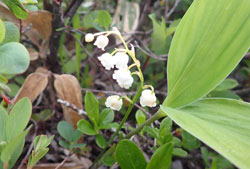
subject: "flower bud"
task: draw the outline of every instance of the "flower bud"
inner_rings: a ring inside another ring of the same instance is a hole
[[[127,69],[117,69],[119,70],[115,70],[113,75],[113,79],[115,79],[120,87],[122,88],[129,89],[132,85],[134,80],[132,76],[131,77],[131,72]]]
[[[106,70],[110,70],[110,69],[114,68],[114,63],[115,65],[114,60],[112,55],[108,53],[105,53],[103,54],[99,57],[98,58],[103,66],[104,66]]]
[[[85,36],[85,41],[88,42],[92,42],[94,39],[94,34],[90,33],[87,33]]]
[[[151,107],[155,107],[156,105],[156,101],[157,99],[154,92],[152,90],[146,89],[147,90],[143,90],[140,98],[140,102],[141,106],[145,107],[146,106]]]
[[[119,97],[121,96],[115,95],[111,96],[110,96],[107,98],[105,103],[106,107],[110,108],[114,110],[119,111],[121,108],[123,103],[121,98]]]
[[[96,46],[104,51],[104,48],[108,45],[109,41],[110,40],[106,37],[108,36],[103,35],[99,35],[96,40],[94,44]]]
[[[116,68],[120,69],[124,69],[128,67],[129,57],[126,53],[127,52],[118,52],[114,55],[114,59]]]

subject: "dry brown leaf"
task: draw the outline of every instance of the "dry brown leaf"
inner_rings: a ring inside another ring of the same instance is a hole
[[[24,97],[28,97],[32,102],[43,92],[46,87],[48,83],[48,74],[35,72],[35,73],[30,74],[25,80],[25,81],[19,91],[15,98],[15,102],[19,101],[20,99]]]
[[[64,74],[62,75],[55,75],[54,87],[55,87],[58,97],[63,100],[67,101],[72,104],[76,105],[78,108],[82,109],[83,107],[82,102],[82,98],[81,89],[80,85],[78,81],[74,76],[68,74]],[[62,106],[65,120],[70,123],[71,123],[75,128],[77,123],[81,118],[81,116],[75,111],[74,111],[70,108],[68,108],[64,106]]]
[[[36,50],[32,48],[28,48],[27,50],[28,50],[30,56],[30,60],[33,61],[37,60],[39,58],[39,54]]]
[[[49,40],[52,32],[52,15],[50,12],[43,10],[33,11],[29,11],[29,15],[27,19],[23,20],[20,20],[14,16],[4,4],[0,2],[0,17],[1,19],[10,21],[14,23],[19,27],[21,22],[22,34],[23,34],[34,44],[39,48],[39,55],[43,58],[45,58],[48,51],[49,44]]]
[[[49,12],[44,10],[40,10],[38,11],[33,11],[29,12],[29,14],[28,18],[22,21],[23,32],[39,49],[41,58],[45,58],[49,45],[49,41],[52,31],[52,14]]]

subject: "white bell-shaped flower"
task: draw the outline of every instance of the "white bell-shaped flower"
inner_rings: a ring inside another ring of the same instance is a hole
[[[116,68],[121,69],[123,69],[128,68],[129,56],[125,53],[127,52],[118,52],[114,55],[114,59]]]
[[[90,33],[87,33],[85,36],[85,41],[88,42],[92,42],[94,39],[94,34]]]
[[[98,58],[103,66],[104,66],[106,70],[110,70],[115,67],[114,66],[115,63],[112,55],[108,53],[105,53],[103,54],[99,57]]]
[[[155,107],[156,105],[156,101],[157,99],[154,92],[152,90],[146,89],[144,90],[143,90],[140,98],[140,102],[141,106],[145,107],[146,106],[151,107]]]
[[[96,46],[104,51],[104,48],[108,45],[109,41],[108,37],[104,35],[99,35],[96,40],[94,44]]]
[[[129,89],[132,85],[134,80],[131,74],[131,73],[128,68],[124,69],[121,69],[115,70],[113,75],[113,79],[115,79],[120,87],[122,88]]]
[[[117,95],[114,95],[110,96],[107,98],[105,103],[106,107],[111,108],[113,110],[119,111],[121,108],[123,103],[121,98],[119,98],[121,97]]]

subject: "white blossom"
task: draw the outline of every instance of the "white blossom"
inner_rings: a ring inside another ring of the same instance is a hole
[[[124,69],[128,67],[129,57],[126,53],[127,52],[118,52],[114,55],[114,59],[116,68],[120,69]]]
[[[114,66],[115,63],[112,55],[108,53],[105,53],[103,54],[99,57],[98,58],[103,66],[104,66],[106,70],[109,70],[115,67]]]
[[[155,107],[156,105],[156,101],[157,99],[154,92],[152,90],[146,89],[147,90],[143,90],[140,98],[140,102],[141,106],[145,107],[146,106],[151,107]]]
[[[85,36],[85,41],[88,42],[92,42],[94,39],[94,34],[90,33],[87,33]]]
[[[106,107],[111,108],[111,109],[119,111],[121,108],[123,103],[121,98],[119,98],[121,97],[117,95],[114,95],[110,96],[107,98],[105,103]]]
[[[99,35],[96,40],[94,44],[96,46],[104,51],[104,48],[108,45],[109,41],[108,37],[104,35]]]
[[[115,70],[113,75],[113,79],[115,79],[120,87],[122,88],[129,89],[132,85],[134,80],[132,76],[131,77],[131,72],[127,69],[117,69],[119,70]]]

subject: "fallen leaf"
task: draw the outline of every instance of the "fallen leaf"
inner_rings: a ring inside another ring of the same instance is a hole
[[[35,72],[35,73],[30,74],[25,80],[25,81],[19,91],[14,100],[15,100],[15,102],[19,101],[21,98],[26,97],[30,98],[30,99],[32,102],[43,92],[46,87],[48,83],[48,74]]]
[[[55,87],[57,94],[59,98],[77,106],[78,108],[82,109],[83,107],[82,102],[82,98],[81,89],[80,85],[78,81],[74,76],[68,74],[64,74],[62,75],[55,75],[54,87]],[[70,108],[66,107],[67,106],[62,106],[65,120],[70,123],[75,127],[76,127],[77,122],[82,118],[78,113]]]

